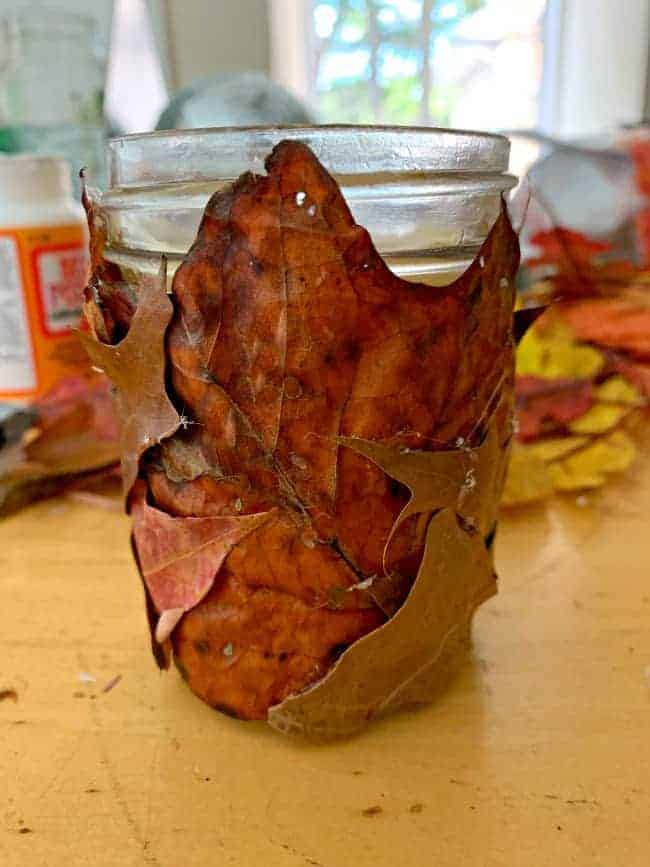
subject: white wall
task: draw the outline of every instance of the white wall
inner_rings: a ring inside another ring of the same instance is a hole
[[[98,22],[100,33],[106,44],[108,44],[113,0],[0,0],[0,17],[12,12],[28,7],[35,7],[42,6],[49,9],[58,9],[95,18]]]
[[[650,3],[646,0],[557,0],[555,28],[559,31],[555,55],[551,60],[550,76],[553,93],[549,94],[549,103],[544,125],[553,134],[565,137],[588,137],[641,119],[644,107],[649,43]]]
[[[183,87],[196,78],[218,71],[269,70],[270,58],[267,5],[265,0],[167,0],[163,5],[166,16],[166,30],[169,53],[169,67],[171,81],[174,87]]]

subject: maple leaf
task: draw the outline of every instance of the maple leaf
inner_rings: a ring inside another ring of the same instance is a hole
[[[165,383],[165,365],[164,336],[174,310],[166,292],[166,269],[164,263],[157,279],[147,279],[143,281],[137,309],[133,315],[127,335],[116,345],[105,344],[80,331],[79,337],[94,364],[106,373],[116,388],[116,407],[121,433],[121,462],[124,496],[128,496],[138,474],[140,458],[145,451],[160,440],[173,434],[180,424],[180,417],[167,395]]]

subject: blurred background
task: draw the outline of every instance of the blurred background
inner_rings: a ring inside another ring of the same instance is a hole
[[[540,136],[580,142],[603,141],[624,125],[639,123],[648,113],[648,44],[649,5],[646,0],[373,0],[97,0],[0,1],[0,123],[5,127],[75,123],[86,127],[101,126],[113,134],[149,131],[158,127],[300,120],[302,115],[324,123],[418,124],[534,133],[516,141],[513,170],[520,172],[540,151]],[[28,135],[13,129],[0,138],[3,151],[27,145]],[[93,132],[86,128],[85,151],[91,151]],[[300,101],[298,105],[273,87],[272,83]]]
[[[116,437],[113,427],[106,433],[105,390],[90,398],[74,378],[88,366],[71,329],[80,318],[87,263],[86,219],[80,206],[79,169],[84,165],[92,188],[106,185],[105,146],[109,136],[196,127],[338,123],[438,126],[504,132],[512,141],[510,172],[522,179],[511,200],[520,225],[526,266],[520,274],[522,297],[528,285],[550,287],[548,277],[578,295],[637,294],[631,322],[638,338],[617,337],[616,352],[627,352],[625,369],[646,397],[650,396],[650,356],[644,341],[650,261],[650,16],[647,0],[235,0],[0,0],[0,400],[0,443],[16,441],[34,426],[34,413],[16,405],[32,402],[41,425],[66,417],[51,407],[86,405],[83,412],[97,415],[101,442]],[[0,512],[8,496],[0,460]],[[49,466],[45,456],[28,455],[27,465]],[[89,426],[81,415],[74,430],[86,432]],[[55,471],[74,473],[78,466],[65,463]],[[626,264],[612,278],[612,260]],[[77,441],[67,449],[80,454]]]

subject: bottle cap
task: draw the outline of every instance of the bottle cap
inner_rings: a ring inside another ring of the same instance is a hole
[[[72,197],[72,188],[69,165],[65,159],[61,157],[26,154],[18,155],[0,155],[0,198],[6,205],[14,201],[17,205],[42,204],[47,201],[68,199]]]

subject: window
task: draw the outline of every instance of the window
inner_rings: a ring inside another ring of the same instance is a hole
[[[546,0],[418,0],[308,0],[302,5],[307,16],[303,24],[307,37],[300,42],[305,55],[302,88],[293,73],[293,87],[303,91],[324,122],[445,125],[489,129],[533,128],[538,122],[543,62],[543,28]]]
[[[155,39],[151,14],[157,5],[146,0],[114,0],[110,53],[106,85],[105,112],[114,134],[147,131],[154,127],[160,113],[167,103],[167,90],[163,74],[162,65]]]

